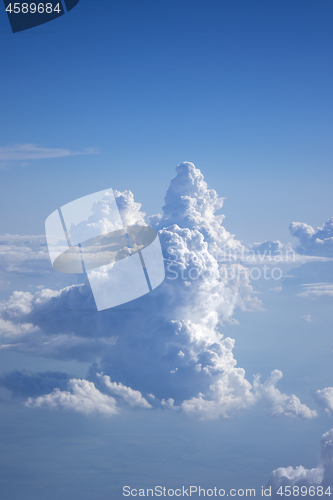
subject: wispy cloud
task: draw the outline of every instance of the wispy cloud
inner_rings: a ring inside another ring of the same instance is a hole
[[[306,315],[302,317],[303,320],[310,323],[311,322],[313,321],[311,315]]]
[[[10,162],[15,161],[22,161],[51,158],[57,158],[76,155],[99,154],[100,150],[97,148],[87,148],[81,151],[73,151],[62,148],[47,148],[39,146],[35,144],[17,144],[10,147],[0,147],[0,161]]]
[[[333,296],[333,284],[329,283],[315,283],[311,284],[306,284],[302,285],[303,289],[303,291],[297,295],[300,297],[319,296],[327,295],[325,296]]]

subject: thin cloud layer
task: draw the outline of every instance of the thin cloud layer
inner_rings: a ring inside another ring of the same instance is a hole
[[[51,158],[57,158],[77,155],[98,154],[99,150],[95,148],[86,148],[85,150],[76,152],[61,148],[47,148],[39,146],[35,144],[17,144],[10,147],[0,147],[0,161],[14,161],[31,160]]]
[[[299,297],[314,297],[312,298],[326,296],[333,297],[333,284],[329,283],[312,283],[310,284],[303,284],[302,287],[303,291],[298,294]]]
[[[7,235],[0,235],[0,270],[1,270],[7,273],[28,274],[36,273],[41,274],[45,274],[49,272],[51,267],[48,252],[45,236],[29,236]]]

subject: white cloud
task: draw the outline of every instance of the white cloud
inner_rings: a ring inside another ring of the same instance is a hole
[[[59,148],[49,148],[41,147],[37,145],[33,144],[17,144],[10,147],[0,147],[0,161],[10,161],[31,160],[51,158],[56,158],[77,155],[98,154],[99,150],[95,148],[88,148],[82,151],[74,152],[67,149]]]
[[[296,294],[300,297],[310,297],[333,296],[333,284],[331,283],[313,283],[309,284],[305,284],[301,285],[303,289],[303,291],[298,294]]]
[[[277,293],[280,293],[282,291],[282,287],[280,286],[276,287],[270,288],[270,291]]]
[[[310,255],[333,257],[333,218],[331,218],[321,227],[315,228],[304,223],[296,222],[291,223],[289,230],[293,236],[299,239],[299,243],[298,252]]]
[[[99,391],[92,382],[80,379],[73,379],[68,382],[68,391],[62,391],[57,388],[51,393],[46,395],[35,398],[29,398],[25,405],[36,408],[59,409],[70,410],[87,415],[94,414],[98,414],[106,416],[112,416],[119,412],[116,401],[113,397],[104,394]]]
[[[52,393],[33,398],[28,398],[26,405],[33,408],[61,409],[70,410],[87,415],[94,414],[99,414],[107,416],[111,416],[119,413],[120,409],[115,398],[105,394],[98,389],[93,382],[82,379],[72,379],[67,382],[67,390],[62,390],[55,388]],[[142,395],[140,392],[127,387],[120,383],[111,382],[110,377],[100,374],[96,374],[98,378],[104,387],[131,407],[139,407],[147,409],[153,408]],[[61,378],[57,373],[47,372],[45,374],[27,375],[19,373],[13,373],[3,377],[4,381],[12,385],[19,379],[21,386],[23,381],[30,391],[29,383],[33,382],[37,381],[39,384],[46,385],[57,383],[56,378],[59,378],[61,383],[66,382],[64,373]]]
[[[302,317],[303,320],[307,322],[312,322],[312,318],[311,315],[306,315]]]
[[[29,333],[34,331],[37,329],[31,324],[25,323],[17,324],[13,324],[12,322],[4,320],[0,317],[0,336],[5,337],[11,337],[20,336],[20,335]]]
[[[121,192],[114,190],[114,194],[119,212],[124,226],[135,225],[146,225],[145,218],[146,214],[141,211],[141,203],[135,202],[133,193],[128,190]]]
[[[261,243],[255,243],[249,248],[255,252],[262,255],[266,255],[274,257],[275,256],[284,250],[285,247],[286,246],[279,241],[280,240],[272,241],[269,240]]]
[[[37,331],[19,338],[13,337],[10,349],[63,359],[99,360],[101,372],[110,377],[109,388],[117,395],[145,406],[143,394],[154,394],[156,402],[173,400],[172,406],[203,418],[216,418],[249,407],[261,398],[265,400],[273,414],[311,418],[315,414],[294,396],[283,395],[274,386],[277,379],[262,384],[256,379],[255,391],[233,356],[234,340],[223,336],[222,331],[224,323],[234,324],[233,314],[237,310],[260,310],[261,304],[254,292],[243,264],[222,262],[216,257],[227,250],[243,250],[242,244],[222,226],[224,215],[214,215],[223,205],[223,201],[214,190],[208,188],[201,173],[193,164],[186,162],[177,167],[177,176],[172,180],[166,195],[163,215],[151,217],[151,221],[159,232],[166,266],[166,280],[153,292],[120,307],[97,313],[89,284],[70,286],[56,292],[46,288],[35,293],[16,292],[4,303],[1,313],[2,319],[17,327],[24,324],[32,324]],[[114,193],[123,219],[129,224],[144,223],[144,215],[131,192]]]
[[[321,456],[319,464],[316,468],[308,469],[301,465],[294,468],[292,466],[286,467],[281,467],[273,471],[269,480],[268,485],[272,485],[272,498],[281,498],[281,496],[276,494],[276,492],[281,485],[284,486],[288,485],[293,486],[314,486],[321,485],[325,493],[327,486],[332,486],[333,474],[333,429],[331,429],[323,435],[321,441]],[[313,495],[308,495],[304,498],[313,498]]]
[[[196,415],[203,419],[215,419],[221,416],[226,417],[232,412],[249,407],[257,400],[252,391],[252,386],[245,378],[245,373],[244,369],[237,367],[232,351],[234,346],[234,340],[229,338],[224,339],[220,338],[218,342],[207,347],[198,358],[194,369],[209,379],[210,383],[206,394],[200,393],[196,397],[186,400],[181,403],[181,408],[184,412]]]
[[[152,407],[139,391],[130,388],[125,386],[121,383],[112,382],[109,376],[105,375],[97,374],[102,380],[106,387],[114,394],[122,398],[125,402],[131,406],[137,406],[145,408],[152,408]]]
[[[311,469],[307,469],[300,465],[294,468],[291,466],[285,467],[281,467],[273,471],[272,475],[270,479],[269,483],[275,489],[272,491],[276,491],[281,485],[292,485],[290,486],[299,485],[297,486],[306,485],[319,485],[323,478],[323,469],[319,467]]]
[[[229,260],[233,258],[242,263],[250,269],[254,266],[258,266],[261,271],[261,275],[266,279],[264,268],[271,279],[274,266],[278,268],[274,273],[280,273],[281,278],[292,278],[294,283],[297,279],[301,284],[312,279],[313,275],[322,276],[321,280],[330,279],[333,269],[332,265],[333,261],[333,218],[324,223],[323,227],[315,229],[304,223],[292,222],[289,228],[292,235],[299,240],[298,244],[283,244],[279,241],[265,241],[262,243],[254,243],[242,251],[237,250],[234,256],[229,251]],[[275,287],[277,292],[279,287]]]
[[[260,377],[256,376],[254,380],[254,389],[257,397],[262,398],[270,414],[275,417],[283,416],[298,417],[306,419],[311,419],[317,416],[317,412],[308,408],[306,405],[301,403],[299,399],[294,395],[289,396],[280,392],[275,386],[275,385],[283,376],[282,372],[278,370],[274,370],[269,378],[262,384],[260,382]]]
[[[333,413],[333,387],[327,387],[322,390],[318,390],[316,391],[314,396],[317,403],[330,415]]]
[[[311,419],[317,417],[317,412],[310,409],[305,405],[294,395],[287,395],[280,392],[275,386],[278,380],[282,377],[282,373],[278,370],[274,370],[269,378],[261,385],[259,375],[254,377],[253,387],[245,378],[245,371],[241,368],[235,368],[236,360],[233,358],[231,350],[234,342],[232,339],[224,339],[230,350],[225,352],[229,359],[229,368],[227,362],[219,357],[216,361],[220,368],[219,376],[215,377],[215,383],[211,385],[206,395],[201,393],[196,397],[183,401],[179,407],[175,406],[173,399],[171,404],[163,400],[161,404],[176,409],[180,409],[189,414],[195,415],[202,419],[216,419],[220,417],[227,417],[233,412],[238,410],[247,408],[260,401],[262,401],[268,413],[274,417],[298,417],[304,419]],[[202,369],[201,365],[197,365],[200,372]],[[209,368],[216,369],[216,366]]]

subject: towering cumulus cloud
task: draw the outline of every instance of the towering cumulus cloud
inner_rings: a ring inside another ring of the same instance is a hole
[[[2,347],[58,358],[95,361],[88,374],[90,384],[71,380],[66,391],[55,390],[50,394],[29,400],[29,406],[40,406],[73,408],[80,399],[85,391],[90,405],[102,398],[96,392],[107,393],[126,402],[128,406],[135,405],[144,408],[160,406],[197,415],[201,418],[216,418],[247,407],[262,398],[271,414],[312,418],[317,414],[310,410],[294,396],[283,395],[274,386],[282,374],[276,371],[265,385],[257,378],[253,386],[245,377],[245,370],[238,367],[233,355],[234,340],[223,336],[222,332],[225,322],[235,322],[232,317],[235,309],[249,310],[260,309],[261,304],[254,294],[244,267],[240,264],[227,263],[220,257],[231,251],[242,250],[242,245],[222,225],[224,215],[214,215],[224,204],[213,189],[209,189],[200,171],[191,163],[185,162],[177,167],[177,176],[172,180],[166,195],[162,215],[150,216],[150,222],[159,232],[166,269],[166,280],[154,291],[127,304],[97,313],[88,283],[68,287],[59,291],[43,290],[35,294],[15,292],[2,307],[2,318],[10,332],[9,323],[19,332],[11,343]],[[124,224],[143,224],[145,215],[130,192],[114,193]],[[112,400],[103,398],[103,408],[117,408]],[[29,325],[28,334],[22,329],[22,325]]]

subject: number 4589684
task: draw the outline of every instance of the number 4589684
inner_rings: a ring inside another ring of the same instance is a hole
[[[320,496],[326,495],[331,496],[332,493],[330,485],[325,489],[321,486],[300,486],[302,487],[296,486],[280,486],[276,493],[277,495],[290,497],[288,496],[308,496],[312,497],[317,496],[322,497]]]
[[[38,13],[42,14],[43,13],[49,13],[49,14],[54,12],[61,13],[61,8],[59,3],[53,8],[52,3],[37,3],[39,4],[33,3],[13,3],[13,8],[10,2],[6,9],[7,12],[12,13],[29,13],[33,14]]]

